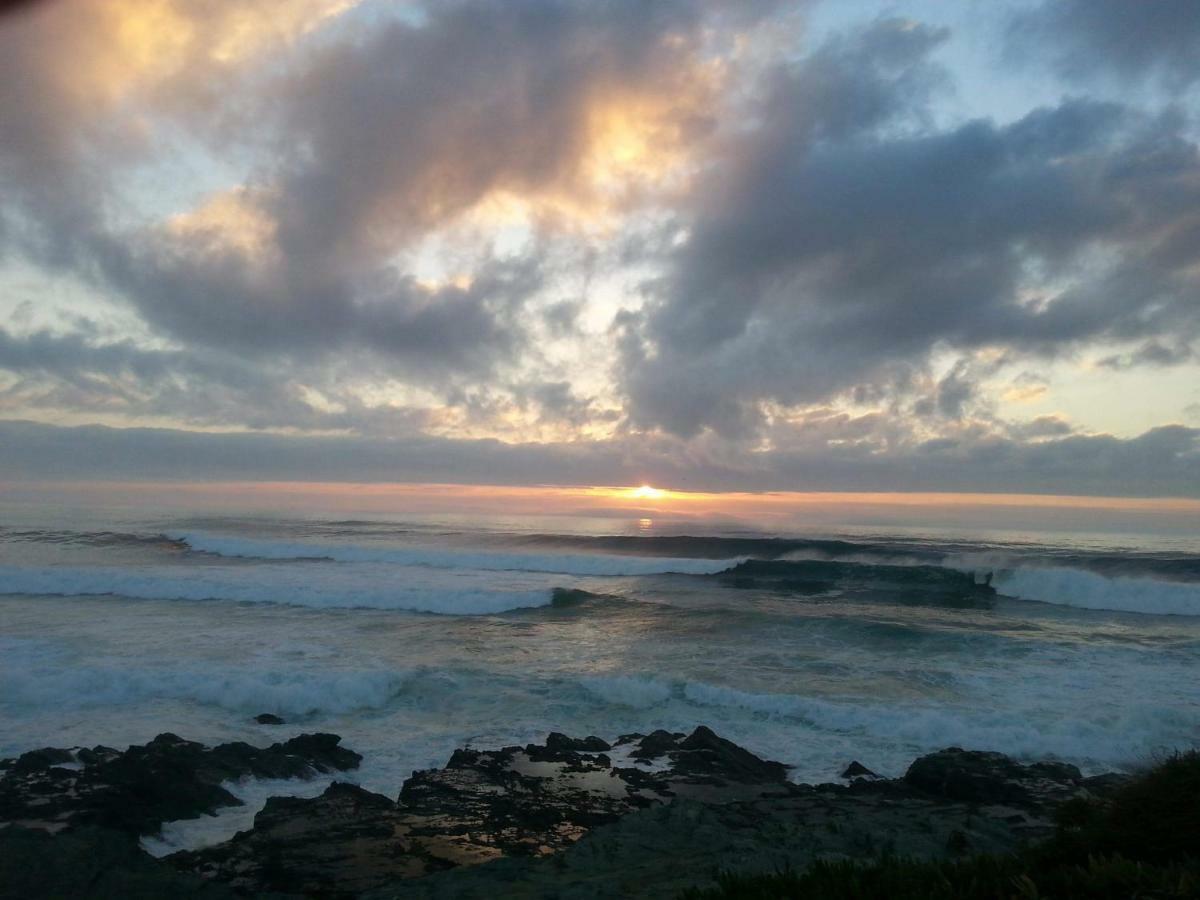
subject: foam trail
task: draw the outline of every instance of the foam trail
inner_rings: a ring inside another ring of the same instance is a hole
[[[998,573],[994,583],[1001,593],[1029,600],[1088,609],[1166,615],[1200,616],[1200,584],[1166,581],[1148,578],[1111,578],[1078,569],[1057,567],[1026,567]]]

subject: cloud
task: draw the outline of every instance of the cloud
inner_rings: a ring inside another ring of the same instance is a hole
[[[8,62],[14,83],[34,77],[30,99],[13,99],[16,134],[0,151],[24,191],[23,220],[37,235],[23,249],[74,267],[114,297],[126,299],[155,334],[174,342],[258,356],[270,367],[287,358],[312,363],[360,354],[395,377],[449,391],[511,363],[536,363],[528,304],[541,287],[546,245],[497,253],[486,236],[466,259],[464,276],[433,285],[414,275],[412,257],[441,229],[486,231],[518,224],[521,215],[560,223],[614,214],[675,183],[693,146],[707,137],[722,72],[707,46],[706,22],[725,15],[694,2],[645,5],[626,0],[601,6],[570,2],[459,2],[430,5],[416,21],[387,19],[318,45],[292,66],[258,75],[214,122],[209,81],[232,89],[231,73],[253,63],[270,39],[284,45],[350,3],[297,0],[268,16],[219,0],[205,16],[174,0],[138,4],[105,0],[80,24],[56,9],[4,34],[5,43],[23,51]],[[232,140],[234,151],[272,150],[250,182],[211,194],[193,209],[137,228],[114,229],[101,212],[113,197],[87,173],[99,162],[119,172],[125,160],[94,132],[110,128],[114,110],[140,91],[141,101],[169,120]],[[98,45],[79,60],[80,77],[61,81],[61,56],[86,37]],[[567,309],[550,308],[547,323],[566,328]]]
[[[1070,422],[1065,418],[1059,415],[1041,415],[1027,422],[1018,423],[1010,427],[1010,433],[1016,438],[1033,438],[1056,437],[1071,434],[1074,430]]]
[[[1191,347],[1184,344],[1167,345],[1156,340],[1152,340],[1138,347],[1130,353],[1106,356],[1098,361],[1097,365],[1117,371],[1143,366],[1151,366],[1162,367],[1178,365],[1190,361],[1195,355]]]
[[[211,121],[224,115],[242,87],[241,78],[269,52],[291,44],[321,22],[353,5],[345,0],[284,0],[267,8],[231,0],[209,0],[201,5],[181,0],[91,0],[87,3],[49,2],[32,5],[0,23],[0,170],[7,200],[0,218],[0,239],[60,264],[85,252],[88,235],[105,227],[105,203],[113,204],[111,181],[129,163],[150,158],[161,149],[162,125],[181,118]]]
[[[698,490],[738,490],[977,491],[1090,494],[1100,496],[1161,496],[1200,497],[1200,429],[1177,426],[1158,427],[1130,440],[1106,435],[1073,435],[1026,443],[993,435],[910,444],[885,453],[842,447],[835,454],[816,446],[725,460],[719,454],[681,453],[677,443],[598,441],[514,445],[492,440],[457,440],[417,434],[402,438],[207,433],[157,429],[63,428],[29,422],[0,421],[0,441],[7,450],[0,460],[0,479],[15,481],[91,479],[138,480],[283,480],[356,482],[450,482],[494,484],[611,485],[643,483]]]
[[[1146,101],[1155,91],[1099,80],[1100,69],[1157,88],[1195,84],[1193,7],[1166,1],[1130,26],[1125,5],[1063,1],[1023,13],[1032,54],[1070,76],[1079,92],[1020,116],[958,118],[953,103],[962,36],[910,18],[879,17],[815,39],[803,30],[803,5],[705,0],[459,0],[385,8],[339,0],[284,0],[267,8],[226,0],[66,0],[29,8],[0,22],[0,285],[38,273],[0,303],[0,416],[289,433],[195,436],[174,430],[53,432],[27,423],[5,432],[29,451],[10,471],[85,470],[68,445],[86,438],[113,455],[94,459],[97,472],[121,473],[130,458],[169,478],[164,460],[177,450],[196,477],[269,477],[259,463],[278,451],[281,477],[437,478],[596,482],[658,480],[684,486],[1020,490],[1022,466],[1038,490],[1191,491],[1196,435],[1172,424],[1130,440],[1088,433],[1088,415],[1059,399],[1050,361],[1088,358],[1113,371],[1194,364],[1200,319],[1200,157],[1186,105]],[[1005,422],[1003,404],[1035,401],[1070,413]]]
[[[761,424],[761,403],[794,404],[821,400],[892,375],[897,366],[922,367],[936,348],[995,348],[1046,357],[1091,340],[1125,341],[1200,332],[1195,296],[1200,289],[1200,159],[1178,118],[1142,116],[1116,104],[1072,98],[1003,126],[981,119],[941,129],[918,115],[935,73],[927,59],[939,33],[903,22],[882,19],[856,40],[834,39],[773,85],[769,115],[728,150],[693,203],[689,240],[677,251],[639,329],[625,340],[624,379],[632,422],[687,436],[709,427],[732,436]],[[944,412],[952,413],[957,402],[947,393]],[[820,85],[820,103],[811,102],[813,82]],[[891,49],[876,63],[881,41]]]
[[[1123,78],[1141,79],[1151,75],[1160,78],[1173,88],[1185,88],[1200,78],[1200,6],[1190,0],[1158,0],[1152,3],[1137,4],[1114,0],[1048,0],[1035,9],[1022,11],[1013,17],[1009,37],[1018,53],[1031,56],[1031,44],[1046,53],[1063,74],[1076,79],[1107,73]]]

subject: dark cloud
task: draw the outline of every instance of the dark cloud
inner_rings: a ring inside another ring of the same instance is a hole
[[[797,66],[792,93],[777,80],[769,116],[730,151],[695,204],[691,238],[673,260],[673,273],[660,286],[638,340],[626,339],[625,380],[633,422],[690,436],[706,426],[731,435],[760,422],[759,402],[810,403],[876,379],[890,366],[922,363],[936,347],[997,347],[1044,356],[1095,338],[1124,341],[1200,332],[1200,157],[1176,116],[1146,118],[1113,104],[1071,98],[1006,125],[976,120],[949,129],[900,127],[879,110],[907,111],[930,78],[926,56],[938,37],[906,23],[880,21],[868,30],[896,38],[885,69],[868,62],[880,39],[837,40]],[[890,84],[892,98],[861,102],[863,79],[875,98]],[[962,397],[947,391],[942,412],[952,415]],[[821,104],[809,103],[813,81],[824,85]]]
[[[1048,0],[1039,7],[1014,16],[1009,35],[1018,52],[1027,56],[1049,57],[1063,74],[1076,78],[1107,72],[1123,78],[1162,77],[1170,87],[1185,88],[1200,79],[1200,5],[1190,0],[1155,0],[1145,3],[1132,3],[1125,0]]]

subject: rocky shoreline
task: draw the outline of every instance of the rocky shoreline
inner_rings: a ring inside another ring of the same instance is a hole
[[[330,734],[303,734],[262,749],[238,742],[210,748],[167,734],[130,749],[43,749],[0,763],[0,896],[191,897],[568,897],[673,896],[685,889],[710,884],[716,870],[765,871],[802,868],[817,859],[950,858],[977,853],[1007,853],[1052,835],[1055,811],[1069,800],[1104,798],[1127,782],[1127,775],[1084,776],[1073,766],[1053,761],[1024,765],[1000,754],[950,748],[916,759],[902,778],[883,779],[852,761],[838,784],[800,785],[787,781],[787,764],[766,760],[700,726],[689,734],[657,731],[608,739],[550,734],[543,744],[455,751],[443,768],[415,772],[392,798],[338,780],[316,798],[272,797],[250,828],[219,844],[155,859],[138,847],[139,838],[156,835],[164,822],[206,815],[241,802],[222,785],[238,778],[303,778],[355,769],[362,758]]]

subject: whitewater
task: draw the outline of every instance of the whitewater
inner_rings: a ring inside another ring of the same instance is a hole
[[[457,746],[495,746],[540,739],[549,731],[607,736],[662,727],[685,732],[702,723],[764,756],[786,761],[799,781],[832,781],[852,758],[891,776],[921,753],[952,745],[1069,761],[1090,772],[1131,768],[1157,755],[1200,743],[1200,552],[1181,539],[1110,542],[1045,535],[1009,541],[943,535],[767,534],[693,522],[669,525],[563,518],[560,523],[403,517],[350,520],[248,516],[31,513],[8,511],[0,523],[0,758],[43,746],[130,745],[168,730],[195,740],[268,743],[300,730],[334,731],[366,759],[353,780],[390,796],[413,769],[442,765]],[[171,824],[151,849],[162,852],[228,837],[273,793],[313,794],[323,784],[251,783],[232,786],[248,803],[212,819]],[[253,722],[261,712],[285,717],[283,729]]]

